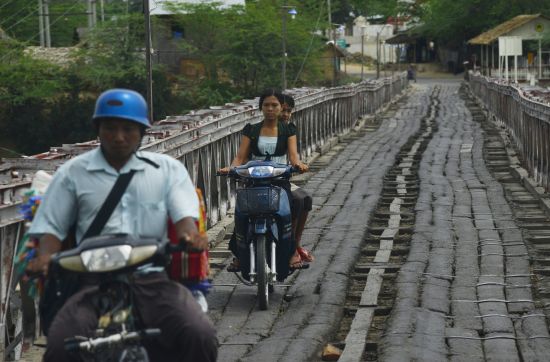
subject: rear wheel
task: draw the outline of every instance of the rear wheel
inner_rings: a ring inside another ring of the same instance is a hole
[[[257,235],[256,242],[256,266],[257,274],[258,294],[259,306],[261,310],[267,310],[269,301],[269,287],[268,270],[266,259],[266,239],[265,235]]]

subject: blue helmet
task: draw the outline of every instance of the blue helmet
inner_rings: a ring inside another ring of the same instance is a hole
[[[104,92],[99,96],[96,102],[94,115],[91,119],[96,120],[103,118],[119,118],[135,122],[147,128],[151,126],[148,117],[148,108],[145,99],[138,93],[132,90],[124,89],[112,89]]]

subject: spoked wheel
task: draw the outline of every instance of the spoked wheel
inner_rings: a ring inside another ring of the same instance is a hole
[[[256,246],[256,266],[257,274],[258,294],[259,306],[261,310],[267,310],[269,302],[269,281],[268,268],[266,260],[266,239],[265,235],[257,235]]]

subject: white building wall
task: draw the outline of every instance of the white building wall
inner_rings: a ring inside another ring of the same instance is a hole
[[[204,2],[204,0],[149,0],[150,11],[151,15],[169,15],[173,13],[168,11],[164,5],[167,3],[176,3],[199,4]],[[223,6],[240,5],[245,5],[245,0],[220,0],[216,2],[219,2],[223,3]]]
[[[394,37],[393,26],[386,24],[365,24],[360,17],[355,21],[352,36],[342,36],[350,46],[346,49],[349,53],[361,53],[361,35],[364,28],[364,55],[368,56],[374,59],[377,57],[376,44],[376,38],[378,37],[381,43],[380,48],[380,63],[396,62],[395,47],[384,43],[387,38]]]

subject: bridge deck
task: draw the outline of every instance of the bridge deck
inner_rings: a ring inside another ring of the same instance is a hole
[[[382,360],[545,360],[550,343],[547,320],[548,304],[541,292],[540,274],[530,266],[534,259],[547,260],[540,250],[550,234],[550,223],[537,202],[510,173],[500,135],[488,123],[479,123],[479,113],[459,90],[459,83],[438,84],[417,84],[409,94],[380,115],[380,125],[375,129],[369,124],[347,137],[332,151],[312,164],[316,170],[302,186],[314,196],[314,208],[305,232],[304,243],[317,257],[311,267],[292,276],[283,287],[276,288],[269,311],[258,311],[254,288],[239,285],[233,274],[221,271],[214,278],[215,287],[208,299],[221,342],[220,361],[320,361],[322,348],[330,342],[344,352],[340,361]],[[400,214],[401,223],[393,226],[389,217]],[[392,200],[399,199],[397,212],[391,213]],[[536,227],[539,244],[532,243]]]
[[[209,313],[217,328],[220,344],[219,361],[321,361],[323,348],[332,343],[341,361],[388,360],[500,360],[546,360],[550,349],[548,322],[550,290],[544,278],[550,274],[550,223],[538,200],[519,181],[509,163],[511,153],[495,127],[485,120],[479,108],[468,98],[458,82],[424,83],[418,82],[404,97],[348,135],[312,164],[312,172],[299,181],[314,198],[314,207],[306,228],[303,243],[317,257],[309,269],[295,273],[271,295],[269,311],[258,310],[254,288],[241,285],[236,277],[222,268],[231,258],[225,249],[230,231],[230,215],[210,231],[210,237],[219,241],[212,252],[214,288],[208,297]]]

